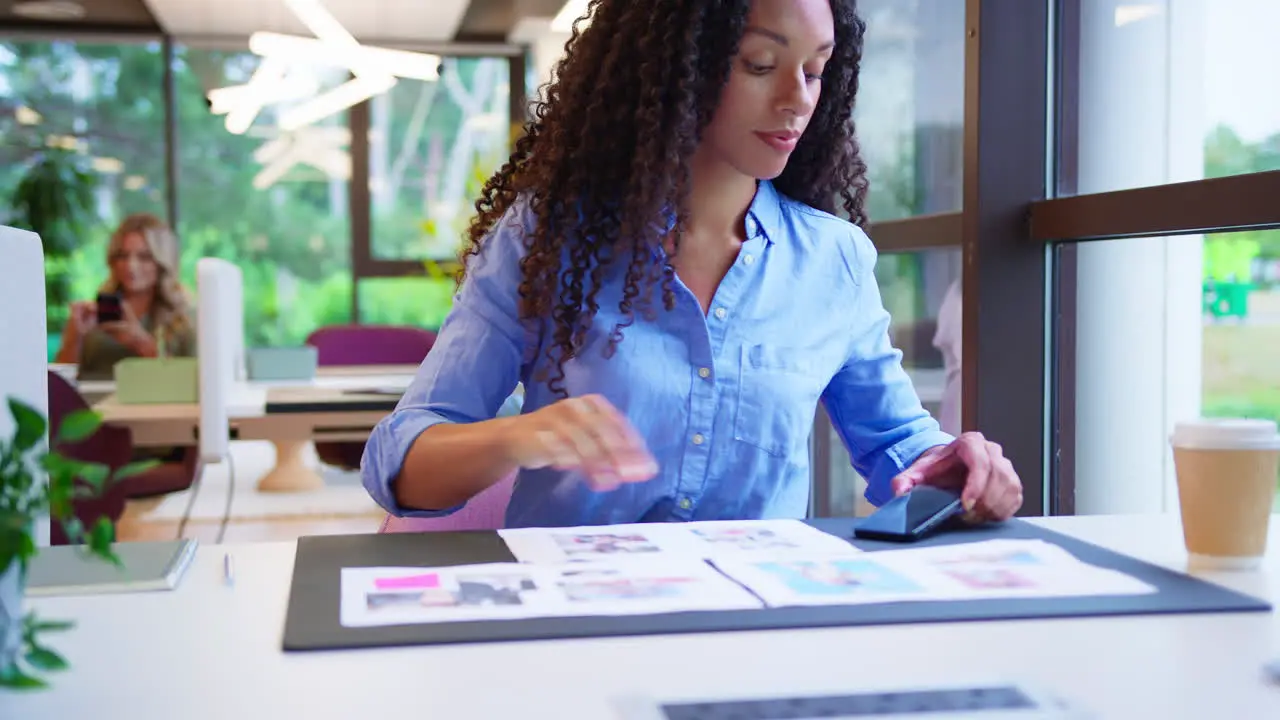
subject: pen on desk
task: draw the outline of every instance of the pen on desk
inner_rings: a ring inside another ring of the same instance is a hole
[[[226,584],[230,585],[234,583],[232,556],[228,553],[224,555],[224,580]]]

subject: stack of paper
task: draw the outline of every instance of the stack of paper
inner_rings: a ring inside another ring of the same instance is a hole
[[[1061,548],[1040,540],[999,540],[934,547],[863,553],[847,541],[793,520],[768,520],[515,529],[499,531],[518,562],[434,568],[345,568],[342,572],[341,624],[347,627],[565,616],[644,614],[810,605],[1135,594],[1154,592],[1155,588],[1123,574],[1083,563]]]

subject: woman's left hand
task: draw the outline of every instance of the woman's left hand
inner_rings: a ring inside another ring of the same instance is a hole
[[[134,313],[127,302],[121,303],[123,318],[118,321],[102,323],[99,327],[113,337],[116,341],[143,356],[152,356],[156,348],[154,339]]]
[[[969,519],[980,521],[1003,521],[1014,515],[1023,503],[1022,484],[1012,464],[1003,454],[1001,446],[988,440],[979,432],[969,432],[961,435],[951,444],[930,449],[893,480],[891,487],[895,496],[902,495],[918,485],[927,485],[961,491],[961,499]]]

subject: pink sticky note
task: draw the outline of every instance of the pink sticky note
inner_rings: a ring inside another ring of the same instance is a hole
[[[374,582],[375,588],[382,590],[425,588],[438,588],[440,584],[438,574],[431,573],[403,577],[387,578],[377,578]]]

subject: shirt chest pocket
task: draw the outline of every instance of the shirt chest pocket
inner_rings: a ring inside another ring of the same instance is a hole
[[[741,352],[734,425],[734,438],[778,457],[792,457],[807,453],[807,442],[812,429],[817,403],[830,378],[816,357],[804,349],[761,344],[743,346]]]

